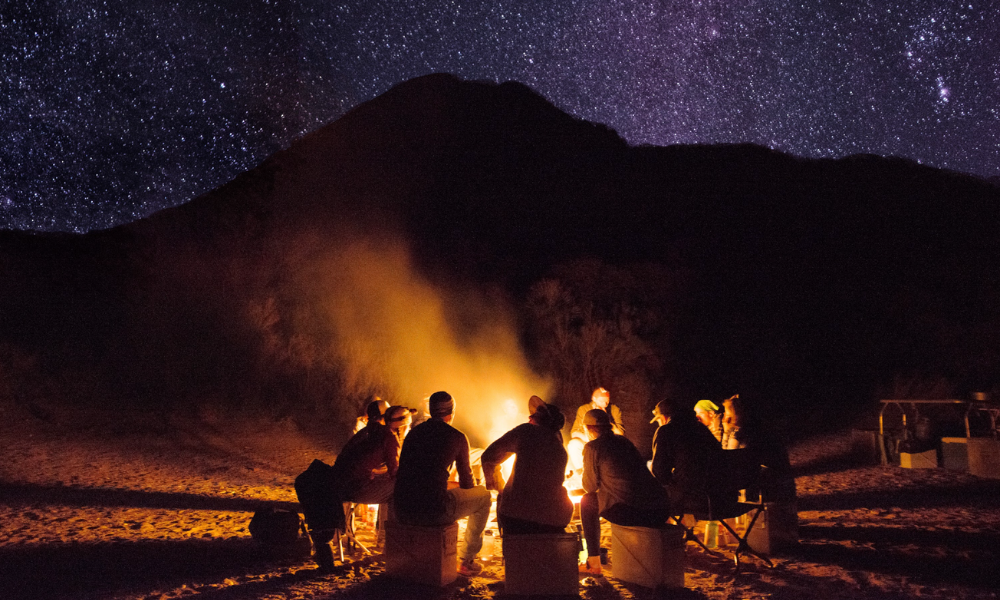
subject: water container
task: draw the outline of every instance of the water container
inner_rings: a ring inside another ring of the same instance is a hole
[[[708,521],[706,524],[704,534],[704,543],[707,548],[716,548],[718,545],[718,521]]]

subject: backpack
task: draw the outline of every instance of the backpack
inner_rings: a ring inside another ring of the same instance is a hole
[[[249,525],[249,530],[253,539],[260,544],[267,546],[286,546],[294,544],[299,538],[300,531],[305,531],[302,519],[298,513],[293,511],[266,506],[259,509],[254,513]]]

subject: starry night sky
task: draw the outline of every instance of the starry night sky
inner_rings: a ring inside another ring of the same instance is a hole
[[[466,79],[524,82],[570,114],[609,125],[632,144],[753,142],[806,157],[839,157],[862,152],[907,157],[926,164],[989,177],[1000,173],[1000,12],[989,3],[944,0],[486,0],[218,0],[211,2],[152,0],[7,0],[0,5],[0,228],[83,232],[129,222],[217,187],[296,139],[407,79],[434,72],[450,72]]]

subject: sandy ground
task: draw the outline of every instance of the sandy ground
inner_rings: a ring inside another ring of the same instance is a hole
[[[248,524],[255,508],[265,505],[296,507],[292,479],[315,458],[331,460],[334,449],[305,435],[293,423],[232,424],[204,415],[199,417],[119,418],[113,427],[80,415],[31,412],[10,406],[0,408],[0,442],[4,451],[0,467],[0,598],[177,598],[244,599],[381,598],[484,599],[504,596],[503,568],[498,559],[487,562],[481,577],[462,578],[439,591],[386,579],[381,555],[351,555],[332,573],[319,573],[310,558],[308,541],[278,552],[261,547],[250,538]],[[827,436],[793,448],[799,498],[800,545],[774,558],[774,569],[751,558],[736,577],[730,559],[710,556],[689,542],[686,549],[685,589],[658,592],[618,581],[611,575],[581,580],[580,597],[589,600],[666,597],[727,599],[868,598],[996,598],[1000,580],[1000,482],[942,469],[916,470],[860,464],[848,456],[850,440],[847,434]],[[371,541],[371,530],[359,527],[361,542]]]

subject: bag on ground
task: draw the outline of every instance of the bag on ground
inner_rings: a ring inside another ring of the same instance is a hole
[[[268,546],[282,546],[294,544],[299,538],[299,533],[303,526],[301,517],[297,512],[271,507],[264,507],[256,511],[249,524],[249,530],[253,539],[260,544]]]

